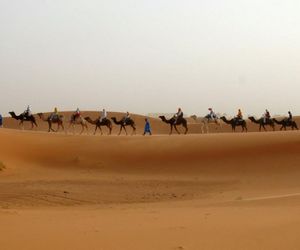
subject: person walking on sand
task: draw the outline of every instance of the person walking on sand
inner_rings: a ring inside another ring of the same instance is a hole
[[[145,122],[144,133],[143,132],[144,137],[148,132],[150,134],[148,135],[152,135],[150,123],[148,118],[145,118]]]
[[[104,108],[101,112],[100,110],[100,116],[99,121],[101,124],[103,120],[107,118],[107,113],[105,109]]]
[[[0,115],[0,128],[4,127],[3,126],[3,118],[1,114]]]

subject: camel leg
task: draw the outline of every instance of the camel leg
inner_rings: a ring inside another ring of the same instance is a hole
[[[71,123],[69,123],[67,128],[66,131],[66,135],[70,129],[71,125]]]
[[[99,127],[101,134],[102,136],[103,134],[101,127],[100,125]]]
[[[175,130],[176,130],[177,134],[181,134],[180,133],[177,128],[175,124],[174,126]]]
[[[48,132],[51,132],[52,129],[49,123],[48,125]]]
[[[204,124],[202,124],[201,127],[201,132],[203,135],[204,131]]]
[[[220,122],[219,124],[219,129],[221,133],[222,131],[222,126]]]
[[[120,135],[122,131],[123,127],[123,125],[121,125],[120,130],[118,135]],[[126,130],[124,126],[125,131],[126,133]]]
[[[80,134],[81,135],[84,131],[84,125],[83,124],[81,125],[82,127]]]
[[[170,131],[169,135],[171,135],[173,131],[173,125],[171,123],[170,128],[171,128]]]
[[[126,134],[127,135],[128,135],[127,131],[125,126],[124,125],[124,130]]]
[[[23,121],[20,121],[19,126],[22,126],[21,129],[24,130]]]
[[[185,134],[187,134],[188,130],[188,129],[187,125],[183,126],[185,127]]]
[[[60,122],[59,124],[58,122],[58,126],[56,132],[58,132],[61,126],[62,130],[64,130],[64,128],[63,123]]]
[[[112,130],[111,126],[107,125],[107,127],[109,130],[108,135],[111,135]]]
[[[94,135],[95,135],[98,128],[97,124],[94,131]]]
[[[74,133],[74,124],[71,122],[70,122],[67,130],[69,131],[72,125],[73,135]]]
[[[136,129],[135,126],[131,125],[132,129],[133,129],[132,134],[133,135],[137,134],[136,133]]]

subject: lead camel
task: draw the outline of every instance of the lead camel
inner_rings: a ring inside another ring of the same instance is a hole
[[[19,126],[20,125],[22,125],[22,128],[24,128],[23,125],[24,122],[30,122],[32,127],[30,128],[33,129],[35,125],[37,127],[39,126],[37,125],[35,117],[33,115],[27,116],[23,114],[18,115],[14,114],[16,113],[12,111],[10,112],[9,113],[13,119],[20,120]]]
[[[286,127],[291,127],[293,131],[294,129],[298,130],[298,127],[295,121],[291,121],[287,119],[284,119],[280,121],[276,120],[278,119],[273,118],[273,121],[277,124],[281,125],[281,126],[280,130],[284,129],[285,130],[288,128]]]

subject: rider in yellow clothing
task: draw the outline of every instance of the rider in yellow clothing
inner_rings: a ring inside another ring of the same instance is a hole
[[[54,111],[50,116],[50,121],[52,121],[54,117],[58,117],[58,110],[56,106],[54,109]]]

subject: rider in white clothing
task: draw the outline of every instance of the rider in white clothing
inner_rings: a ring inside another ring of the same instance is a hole
[[[215,120],[216,119],[216,115],[212,109],[212,108],[207,109],[209,110],[209,115],[211,120]]]
[[[29,117],[29,116],[33,115],[32,114],[29,104],[26,109],[23,113],[24,115]]]
[[[105,109],[103,109],[100,113],[100,120],[99,118],[100,123],[105,119],[107,118],[107,113]]]

